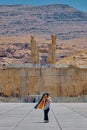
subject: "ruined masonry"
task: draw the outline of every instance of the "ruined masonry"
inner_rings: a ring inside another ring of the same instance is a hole
[[[51,38],[51,42],[52,43],[48,44],[48,50],[40,50],[37,45],[37,43],[34,37],[35,36],[31,36],[31,63],[33,64],[14,65],[8,65],[6,66],[4,65],[0,67],[0,95],[7,96],[18,96],[20,97],[25,95],[29,93],[30,94],[36,94],[41,93],[45,91],[49,91],[52,97],[64,96],[68,96],[72,97],[75,96],[79,96],[87,94],[87,68],[80,68],[72,66],[64,65],[66,66],[56,66],[55,54],[56,48],[56,35],[52,35]],[[42,63],[40,60],[40,53],[45,53],[47,54],[46,61],[47,61],[44,67]]]

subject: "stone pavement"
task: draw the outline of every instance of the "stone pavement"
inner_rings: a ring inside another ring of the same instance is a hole
[[[34,109],[35,104],[33,103],[0,103],[0,130],[87,130],[87,104],[85,103],[51,103],[51,109],[49,113],[49,117],[50,119],[49,123],[44,123],[43,118],[43,110]]]

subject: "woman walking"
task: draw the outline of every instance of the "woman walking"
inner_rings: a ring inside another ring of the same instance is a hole
[[[41,100],[38,102],[39,103],[35,105],[37,106],[33,107],[37,109],[38,108],[39,109],[43,109],[44,111],[44,120],[46,124],[47,122],[48,124],[49,120],[48,114],[50,110],[50,106],[51,98],[49,93],[44,93],[42,96]]]
[[[44,106],[43,111],[44,109],[44,119],[45,123],[48,123],[49,121],[48,113],[50,109],[50,103],[51,99],[49,95],[49,93],[46,93],[44,97]]]

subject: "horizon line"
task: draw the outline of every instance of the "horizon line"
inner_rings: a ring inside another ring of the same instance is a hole
[[[0,2],[0,6],[20,6],[24,5],[34,7],[46,6],[55,5],[65,5],[73,8],[79,11],[86,12],[87,12],[87,10],[85,10],[75,7],[72,5],[60,3],[56,3],[48,4],[37,4],[39,5],[31,4],[22,4],[24,3],[20,4],[19,3],[15,4],[9,4],[11,3],[5,4],[1,4]]]

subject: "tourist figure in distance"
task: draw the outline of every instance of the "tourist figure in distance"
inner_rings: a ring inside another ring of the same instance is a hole
[[[51,98],[49,93],[46,93],[44,97],[44,109],[43,107],[44,113],[44,119],[45,123],[48,123],[49,121],[48,113],[50,109],[50,106]]]
[[[49,113],[50,107],[51,98],[49,93],[44,93],[41,98],[41,99],[36,105],[34,108],[37,109],[38,108],[39,109],[43,109],[44,111],[44,122],[47,123],[49,122],[48,111]]]
[[[27,97],[27,102],[30,102],[30,94],[28,92]]]

